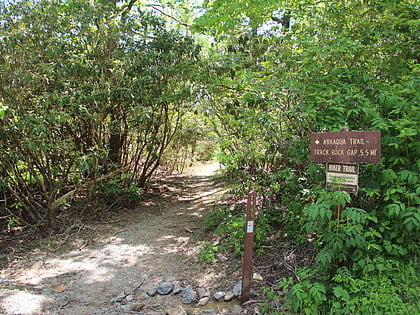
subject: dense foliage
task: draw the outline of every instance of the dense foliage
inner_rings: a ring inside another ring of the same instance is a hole
[[[29,223],[42,222],[46,216],[51,226],[56,226],[57,211],[65,207],[68,199],[83,188],[88,193],[103,193],[114,198],[121,192],[128,199],[138,196],[138,187],[143,187],[161,162],[165,152],[174,136],[183,129],[181,118],[190,111],[193,92],[188,77],[199,54],[199,49],[190,38],[166,29],[163,22],[139,6],[136,10],[128,5],[117,6],[113,1],[47,1],[19,1],[7,6],[3,4],[0,13],[1,84],[0,131],[0,181],[2,214],[12,220],[18,218]],[[196,140],[191,134],[182,144],[186,148]]]
[[[165,164],[171,169],[180,168],[192,156],[211,158],[213,146],[201,144],[200,139],[218,140],[218,155],[234,185],[234,192],[240,197],[252,189],[259,192],[263,205],[256,234],[257,245],[263,244],[267,234],[277,232],[297,244],[306,242],[309,233],[318,253],[314,265],[298,270],[294,276],[268,289],[267,295],[276,301],[278,290],[288,291],[286,307],[297,313],[314,314],[405,314],[419,309],[418,236],[420,224],[420,169],[419,48],[419,9],[417,0],[334,0],[326,2],[313,0],[204,0],[201,8],[192,7],[190,1],[162,1],[151,4],[135,1],[40,0],[36,1],[12,1],[0,4],[0,222],[7,225],[48,223],[54,228],[61,213],[73,211],[71,198],[97,195],[113,201],[135,199],[159,166]],[[382,157],[379,164],[361,165],[360,190],[357,194],[324,190],[324,165],[309,162],[309,139],[311,132],[336,131],[345,126],[353,130],[380,130],[382,135]],[[244,215],[243,206],[224,205],[206,219],[207,225],[230,237],[226,243],[236,254],[241,252]],[[219,247],[208,243],[202,261],[211,261]],[[264,310],[271,314],[282,311],[271,304]],[[166,23],[155,15],[154,11],[166,17]],[[206,46],[200,52],[197,41]]]
[[[307,234],[316,235],[316,245],[319,250],[315,266],[299,271],[298,281],[284,281],[280,286],[286,288],[290,286],[288,305],[295,311],[310,314],[322,313],[343,314],[377,314],[381,313],[404,314],[418,309],[418,233],[420,225],[419,192],[420,138],[418,17],[419,9],[415,1],[331,1],[327,3],[315,1],[228,1],[206,1],[207,12],[197,20],[197,29],[207,29],[218,38],[217,47],[223,53],[214,55],[208,67],[212,79],[208,89],[210,95],[208,104],[220,121],[219,129],[222,160],[231,176],[239,183],[238,192],[243,194],[254,188],[267,198],[259,228],[282,219],[285,229],[304,241]],[[382,158],[380,164],[361,165],[360,192],[354,196],[344,192],[327,191],[323,188],[324,174],[323,165],[311,164],[309,156],[309,137],[311,132],[338,131],[342,125],[355,130],[382,130]],[[230,214],[222,219],[221,226],[235,225],[238,219]],[[335,214],[338,206],[345,209],[339,215]]]

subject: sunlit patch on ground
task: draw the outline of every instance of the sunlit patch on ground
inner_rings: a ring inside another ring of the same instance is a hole
[[[0,314],[3,306],[5,311],[11,314],[41,314],[42,305],[50,301],[50,299],[44,296],[26,292],[17,292],[9,295],[5,297],[0,297]]]
[[[175,178],[167,183],[171,186],[182,183],[179,189],[168,189],[169,198],[156,200],[144,204],[136,211],[128,213],[116,213],[114,219],[119,225],[119,230],[105,229],[105,233],[113,233],[101,237],[95,243],[90,243],[85,240],[74,250],[59,254],[53,252],[33,252],[17,267],[0,272],[0,279],[11,279],[10,283],[3,287],[0,281],[0,314],[91,314],[105,308],[110,310],[115,306],[109,302],[124,289],[137,287],[138,283],[149,282],[159,282],[163,279],[173,280],[186,279],[197,282],[201,276],[201,266],[197,262],[197,256],[201,248],[199,239],[203,232],[200,222],[203,213],[209,210],[210,205],[218,193],[222,193],[222,189],[204,174],[210,173],[214,165],[206,165],[204,171],[198,176]],[[147,213],[152,208],[156,208],[158,203],[159,212]],[[202,279],[202,282],[211,282],[211,278]]]

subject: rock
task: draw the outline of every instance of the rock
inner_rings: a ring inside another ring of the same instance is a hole
[[[182,303],[185,304],[190,304],[195,301],[196,301],[197,297],[197,295],[196,291],[192,290],[187,290],[189,291],[184,291],[182,295]]]
[[[121,305],[121,309],[125,312],[130,312],[131,308],[132,307],[128,304],[123,304],[125,305]]]
[[[116,302],[121,302],[124,298],[125,300],[126,295],[124,291],[121,291],[117,296],[115,299]]]
[[[197,291],[198,295],[200,299],[204,297],[210,297],[211,295],[210,291],[207,290],[203,288],[198,288]]]
[[[189,285],[183,289],[183,293],[186,292],[190,291],[194,291],[193,287]]]
[[[185,310],[182,306],[177,306],[179,307],[173,307],[169,309],[166,310],[165,314],[168,315],[187,315],[186,311]]]
[[[240,297],[241,296],[242,288],[242,281],[238,281],[234,286],[232,290],[232,291],[236,297]]]
[[[216,292],[213,296],[213,297],[216,301],[220,301],[225,297],[226,293],[222,291],[220,291]]]
[[[235,294],[231,291],[229,291],[229,293],[228,291],[224,297],[224,301],[230,301],[234,299],[235,298]]]
[[[203,306],[208,305],[206,304],[210,301],[210,297],[204,297],[199,300],[197,305],[199,306]]]
[[[181,291],[181,286],[179,282],[175,282],[173,288],[173,294],[179,294]]]
[[[147,292],[148,296],[153,297],[155,296],[157,292],[156,289],[157,288],[148,288],[146,291],[146,294]]]
[[[255,280],[259,280],[259,281],[263,280],[263,278],[260,274],[256,273],[253,273],[253,277],[251,277]]]
[[[134,299],[133,295],[129,294],[131,295],[127,295],[125,298],[126,301],[128,302],[132,302]]]
[[[131,310],[135,312],[138,312],[144,309],[146,305],[142,303],[133,303],[131,306]]]
[[[182,292],[182,298],[183,296],[182,303],[185,304],[190,304],[195,301],[196,301],[197,297],[197,293],[191,286],[187,286]]]
[[[148,299],[152,296],[150,295],[142,289],[140,288],[135,289],[134,300],[141,300]],[[155,294],[156,294],[155,290],[154,293]]]
[[[161,295],[165,295],[169,294],[172,290],[173,288],[173,284],[170,282],[163,282],[156,288],[156,292]]]
[[[205,314],[216,314],[216,311],[213,309],[206,309],[208,310],[203,310],[202,313]]]
[[[156,295],[156,292],[152,293],[154,294],[152,295],[149,294],[151,293],[143,292],[141,296],[141,299],[149,299]]]

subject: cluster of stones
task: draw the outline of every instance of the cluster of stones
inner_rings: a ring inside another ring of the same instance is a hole
[[[178,295],[182,303],[183,304],[195,307],[205,307],[210,301],[219,302],[229,302],[239,297],[241,293],[242,284],[241,280],[233,286],[232,290],[226,291],[219,291],[212,293],[208,290],[203,288],[194,288],[191,286],[182,287],[179,282],[165,281],[156,286],[146,285],[139,285],[135,290],[123,290],[115,297],[111,301],[112,304],[119,304],[123,311],[129,312],[133,311],[136,312],[141,311],[148,306],[147,305],[139,302],[158,296],[173,295]],[[203,312],[211,314],[211,310],[207,310]],[[174,313],[166,312],[166,314],[181,314],[183,313]],[[255,294],[255,292],[251,292],[251,294]],[[235,306],[237,310],[239,306]]]

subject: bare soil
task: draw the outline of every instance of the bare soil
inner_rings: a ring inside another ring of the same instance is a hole
[[[218,277],[214,272],[210,273],[197,260],[201,240],[205,234],[202,219],[203,213],[211,210],[217,197],[223,193],[223,186],[215,182],[213,176],[218,167],[218,163],[208,163],[187,170],[182,176],[175,176],[153,186],[155,193],[151,193],[134,209],[122,209],[106,220],[98,223],[81,220],[69,225],[61,237],[35,238],[39,244],[27,243],[20,238],[20,246],[16,243],[3,244],[0,250],[2,261],[0,265],[0,314],[122,314],[120,305],[110,302],[122,291],[131,291],[144,283],[157,284],[163,281],[180,281],[181,284],[213,288]],[[149,310],[162,311],[166,307],[179,304],[179,296],[166,296],[149,301]],[[229,279],[233,282],[238,279]]]

